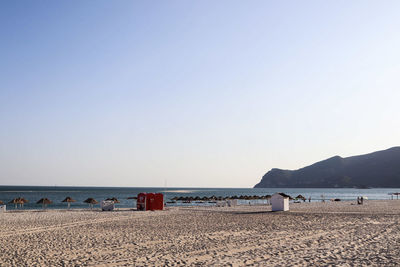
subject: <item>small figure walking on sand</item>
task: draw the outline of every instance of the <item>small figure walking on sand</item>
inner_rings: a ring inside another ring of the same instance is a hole
[[[308,199],[309,202],[311,202],[311,195]]]

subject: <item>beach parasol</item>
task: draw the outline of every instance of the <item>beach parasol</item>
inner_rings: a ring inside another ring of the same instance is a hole
[[[129,197],[126,199],[132,199],[136,200],[138,198],[135,196],[131,196],[133,197]]]
[[[23,208],[24,204],[29,202],[29,201],[22,197],[20,197],[16,199],[20,200],[19,201],[19,205],[20,203],[21,208]]]
[[[306,200],[306,198],[300,194],[294,199],[300,199],[304,201]]]
[[[69,197],[67,197],[61,202],[67,202],[68,204],[68,209],[70,209],[70,203],[72,202],[76,202],[76,200],[75,200],[68,196]]]
[[[9,203],[11,204],[15,204],[15,209],[17,209],[19,203],[21,207],[22,207],[22,209],[24,204],[29,202],[29,201],[21,197],[17,197],[19,198],[16,198],[10,201]]]
[[[44,210],[48,204],[52,204],[53,202],[47,198],[41,198],[40,200],[35,203],[38,204],[42,204],[43,208]]]
[[[89,198],[85,200],[84,203],[88,203],[91,209],[92,209],[94,204],[98,204],[98,200],[97,202],[94,198]]]
[[[113,201],[115,203],[120,203],[120,202],[117,198],[113,197],[111,198],[107,198],[106,201]]]
[[[17,209],[19,203],[20,204],[21,203],[19,199],[20,198],[16,198],[12,200],[8,203],[11,204],[15,204],[15,209]]]
[[[21,206],[23,209],[24,204],[29,202],[29,201],[21,197],[20,196]]]

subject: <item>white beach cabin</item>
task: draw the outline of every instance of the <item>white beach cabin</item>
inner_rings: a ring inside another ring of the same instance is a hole
[[[104,211],[113,211],[115,207],[114,202],[115,201],[105,200],[101,202],[101,210]]]
[[[0,205],[0,213],[6,212],[6,205]]]
[[[289,209],[289,196],[283,193],[274,193],[276,194],[272,195],[271,200],[272,211],[288,211]]]

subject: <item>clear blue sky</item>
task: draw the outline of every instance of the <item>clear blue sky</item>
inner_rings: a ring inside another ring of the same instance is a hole
[[[253,187],[271,167],[295,169],[335,155],[347,156],[365,153],[400,145],[400,1],[122,1],[10,1],[0,1],[0,184],[133,186]]]

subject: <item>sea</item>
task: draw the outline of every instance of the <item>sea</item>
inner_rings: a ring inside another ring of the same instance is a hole
[[[83,202],[88,198],[93,198],[99,201],[114,197],[118,199],[121,203],[116,204],[116,208],[132,208],[136,207],[136,200],[127,198],[137,196],[138,193],[145,192],[163,193],[165,200],[167,206],[206,205],[216,205],[207,201],[200,203],[197,202],[185,203],[180,202],[170,203],[173,197],[209,197],[214,196],[218,197],[239,196],[243,195],[252,196],[256,195],[259,196],[271,195],[277,192],[282,192],[291,196],[295,197],[300,194],[307,198],[311,197],[311,202],[334,199],[339,199],[343,201],[354,201],[361,196],[370,200],[384,200],[391,199],[391,193],[396,192],[400,192],[400,188],[371,188],[367,189],[349,188],[174,188],[144,187],[75,187],[53,186],[0,186],[0,200],[4,202],[9,210],[15,209],[15,204],[8,204],[13,198],[22,197],[30,201],[24,205],[23,209],[42,209],[42,204],[35,204],[40,198],[49,198],[53,203],[48,205],[46,209],[67,209],[67,203],[61,202],[68,196],[77,201],[71,204],[71,209],[77,209],[88,208],[88,204]],[[239,200],[239,204],[248,204],[248,205],[265,203],[266,200]]]

